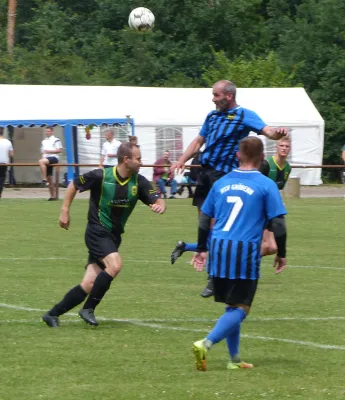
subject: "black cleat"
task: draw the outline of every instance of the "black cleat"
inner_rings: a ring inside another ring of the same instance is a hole
[[[78,313],[78,314],[86,323],[94,326],[98,326],[98,322],[95,317],[93,309],[81,309]]]
[[[54,328],[59,327],[59,320],[57,316],[51,316],[48,311],[47,313],[42,316],[42,321],[44,322],[50,327]]]
[[[213,288],[213,282],[212,278],[209,278],[208,281],[207,286],[206,286],[201,294],[202,297],[206,298],[210,297],[214,295]]]
[[[171,256],[171,264],[173,265],[176,261],[185,251],[185,242],[181,241],[178,241],[175,248],[172,253]]]

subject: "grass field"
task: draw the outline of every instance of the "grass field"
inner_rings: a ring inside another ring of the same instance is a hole
[[[76,310],[62,317],[60,329],[51,329],[40,322],[41,315],[63,296],[66,291],[80,281],[87,256],[83,238],[88,204],[86,200],[76,200],[72,208],[72,223],[69,231],[63,230],[56,225],[61,202],[47,202],[43,200],[4,200],[0,202],[1,227],[0,262],[0,320],[1,342],[0,371],[1,380],[0,399],[98,400],[163,399],[168,400],[203,399],[345,399],[345,277],[344,250],[345,204],[342,199],[298,199],[288,201],[288,262],[291,267],[278,276],[273,275],[272,257],[265,257],[262,267],[262,277],[251,314],[243,324],[241,348],[242,359],[255,364],[254,370],[226,371],[228,357],[225,343],[220,343],[209,353],[208,372],[196,372],[191,351],[191,343],[203,337],[223,311],[223,306],[199,295],[206,281],[206,275],[196,273],[188,263],[190,255],[182,256],[174,266],[170,266],[170,254],[177,239],[194,240],[196,233],[196,211],[190,204],[190,200],[170,200],[166,215],[157,216],[140,203],[129,220],[121,251],[125,266],[95,313],[102,321],[97,328],[90,327],[76,317]]]

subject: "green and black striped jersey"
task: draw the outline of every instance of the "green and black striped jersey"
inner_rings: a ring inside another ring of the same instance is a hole
[[[261,165],[259,169],[260,172],[274,181],[277,185],[279,190],[283,189],[288,179],[289,175],[291,171],[291,167],[287,160],[283,168],[280,168],[276,162],[274,156],[270,156],[265,159]]]
[[[118,173],[116,167],[112,168],[98,169],[88,172],[74,179],[74,186],[81,192],[90,190],[90,199],[88,217],[89,223],[100,223],[107,229],[117,235],[121,235],[124,231],[125,225],[136,204],[138,199],[147,205],[155,203],[159,196],[148,180],[143,176],[139,174],[134,174],[128,178],[122,178]]]

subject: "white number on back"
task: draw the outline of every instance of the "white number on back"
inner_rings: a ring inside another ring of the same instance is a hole
[[[223,229],[223,231],[229,231],[234,222],[238,215],[243,205],[243,202],[241,198],[237,196],[227,196],[227,203],[232,203],[235,205],[233,206],[226,224],[225,225]]]

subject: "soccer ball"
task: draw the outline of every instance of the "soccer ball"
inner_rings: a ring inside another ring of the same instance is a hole
[[[130,28],[137,31],[144,32],[150,31],[153,28],[155,19],[154,14],[148,9],[143,7],[139,7],[131,11],[128,22]]]

